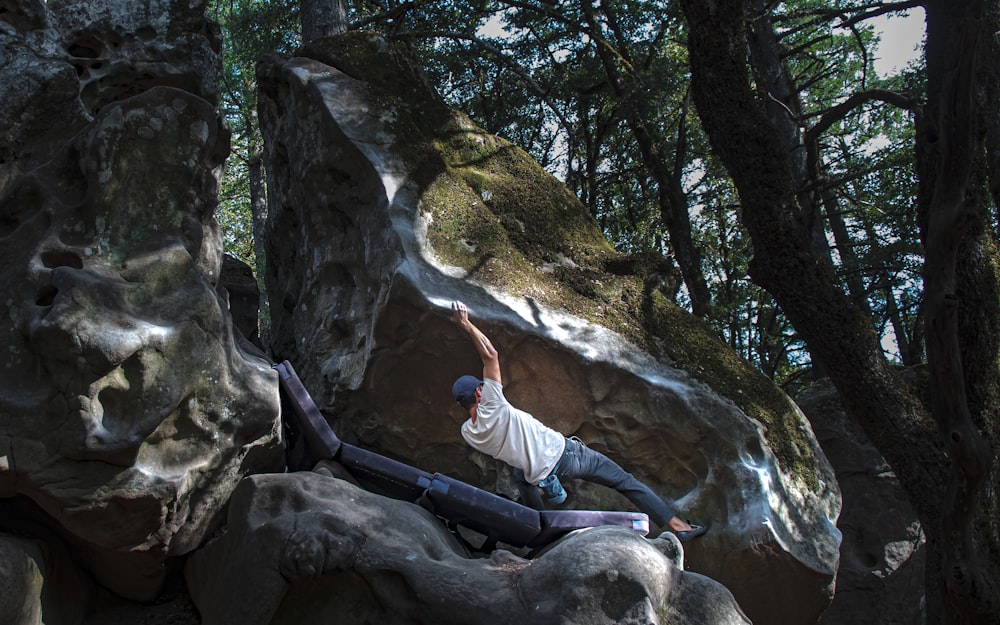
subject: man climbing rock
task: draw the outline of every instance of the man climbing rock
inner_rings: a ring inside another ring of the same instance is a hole
[[[452,321],[467,333],[483,362],[482,379],[469,375],[458,378],[453,385],[453,397],[470,415],[461,428],[462,436],[471,447],[500,460],[512,467],[523,502],[536,509],[544,508],[539,490],[555,505],[567,498],[559,480],[580,479],[610,487],[625,496],[662,528],[670,528],[683,543],[705,533],[708,526],[690,524],[678,518],[672,507],[649,488],[610,459],[582,444],[578,439],[566,437],[541,423],[530,414],[514,407],[504,398],[498,353],[489,338],[470,321],[466,305],[457,301],[452,303]]]

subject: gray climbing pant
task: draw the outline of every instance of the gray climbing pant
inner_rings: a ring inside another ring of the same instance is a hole
[[[657,495],[647,486],[606,456],[593,450],[572,438],[567,438],[565,452],[552,472],[564,483],[570,479],[578,479],[602,485],[613,489],[625,496],[641,511],[647,514],[653,522],[665,529],[669,520],[675,516],[674,508]],[[527,482],[522,471],[516,468],[513,471],[523,503],[535,509],[542,510],[544,506],[538,487]]]

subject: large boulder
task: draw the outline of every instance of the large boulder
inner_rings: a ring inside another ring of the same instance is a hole
[[[257,66],[269,188],[266,286],[271,304],[271,348],[277,360],[289,358],[338,433],[345,439],[429,471],[444,473],[514,497],[506,467],[465,447],[458,433],[463,414],[450,397],[451,382],[460,374],[481,372],[481,364],[468,340],[448,320],[450,300],[461,298],[500,351],[507,397],[548,424],[608,454],[678,506],[683,516],[713,525],[709,534],[685,546],[687,567],[725,583],[755,623],[814,623],[831,599],[841,535],[834,525],[841,505],[835,478],[802,414],[787,397],[724,346],[705,325],[671,304],[657,287],[670,273],[659,259],[617,255],[574,196],[515,146],[488,134],[445,105],[399,49],[372,35],[354,33],[310,46],[296,58],[267,57]],[[607,489],[570,483],[568,507],[626,509],[630,503]]]
[[[922,622],[925,618],[923,601],[925,552],[923,531],[915,510],[888,464],[867,438],[856,421],[849,416],[837,391],[827,378],[813,384],[796,400],[812,423],[818,439],[836,472],[843,495],[843,508],[838,524],[843,534],[836,592],[833,603],[819,622],[823,625],[848,625],[861,622],[882,625],[899,625]]]
[[[730,593],[716,581],[682,570],[680,544],[674,537],[648,540],[626,528],[594,528],[573,533],[530,561],[501,550],[486,558],[470,558],[459,541],[433,516],[418,505],[372,494],[328,474],[301,472],[290,474],[257,476],[246,479],[233,495],[226,534],[190,558],[186,576],[205,625],[235,625],[407,623],[481,625],[551,624],[670,623],[674,625],[749,625]]]
[[[160,590],[170,559],[193,551],[217,527],[230,492],[244,475],[283,467],[276,375],[266,361],[247,354],[234,337],[226,299],[218,291],[222,246],[214,216],[219,174],[230,140],[215,107],[217,72],[204,69],[220,59],[212,50],[199,2],[21,2],[5,9],[0,29],[13,65],[3,64],[1,86],[24,89],[14,109],[3,108],[5,137],[0,179],[0,253],[4,324],[0,330],[6,356],[0,386],[0,531],[50,528],[101,585],[125,597],[148,600]],[[50,107],[65,108],[66,116],[55,115]]]

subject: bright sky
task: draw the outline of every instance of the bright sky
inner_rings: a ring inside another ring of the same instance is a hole
[[[877,30],[882,30],[882,41],[876,52],[875,68],[880,77],[904,68],[910,60],[919,58],[921,45],[925,29],[925,17],[923,9],[911,9],[906,17],[895,15],[878,17],[871,21]]]

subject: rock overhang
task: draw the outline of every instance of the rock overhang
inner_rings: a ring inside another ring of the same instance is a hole
[[[787,396],[731,353],[704,324],[676,308],[650,286],[649,276],[662,268],[653,263],[621,261],[579,203],[519,149],[486,133],[418,86],[400,95],[378,77],[409,74],[392,65],[403,62],[387,43],[366,34],[355,34],[309,48],[311,55],[328,66],[312,77],[337,83],[339,101],[352,102],[348,111],[325,106],[326,121],[354,145],[332,147],[330,152],[363,154],[369,165],[309,153],[330,172],[368,170],[379,195],[357,207],[334,198],[332,204],[293,208],[277,196],[279,211],[303,211],[297,219],[277,218],[269,232],[279,241],[278,224],[301,224],[305,214],[342,213],[350,223],[392,228],[393,235],[373,231],[373,238],[395,242],[386,248],[365,247],[365,263],[346,270],[353,282],[336,287],[352,303],[340,321],[350,328],[315,349],[301,344],[280,355],[294,360],[340,432],[385,454],[475,483],[504,487],[503,469],[463,449],[448,388],[456,376],[474,371],[478,361],[447,320],[451,299],[463,299],[502,353],[507,396],[566,434],[580,433],[603,450],[621,450],[623,463],[662,492],[715,523],[714,537],[692,547],[689,563],[732,586],[768,558],[753,562],[757,544],[772,543],[783,567],[811,571],[799,581],[814,596],[813,613],[820,611],[832,592],[840,535],[834,524],[840,506],[836,482],[804,418]],[[281,131],[301,122],[286,112],[265,122],[265,134],[282,143],[282,154],[272,165],[283,180],[296,179],[295,147]],[[319,239],[308,227],[294,230],[294,239],[308,242],[312,257],[343,265],[345,241]],[[271,80],[310,61],[274,57],[265,72]],[[581,488],[575,505],[622,505],[621,501]],[[278,285],[273,296],[302,302],[307,291],[328,289],[316,280],[294,294]],[[296,321],[315,329],[337,324],[333,317],[313,309],[311,318]],[[367,73],[358,67],[367,54],[381,55],[380,66]],[[297,261],[289,257],[272,286],[289,282],[281,273],[296,271]],[[746,550],[736,570],[725,551]],[[550,212],[530,198],[545,195]],[[649,273],[621,271],[623,265]],[[348,380],[342,364],[352,364]],[[312,86],[319,94],[330,87]]]

